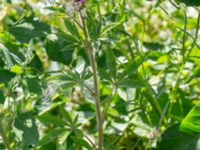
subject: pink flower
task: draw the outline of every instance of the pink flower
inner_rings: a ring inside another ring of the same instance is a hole
[[[75,2],[80,4],[80,5],[84,4],[85,0],[75,0]]]

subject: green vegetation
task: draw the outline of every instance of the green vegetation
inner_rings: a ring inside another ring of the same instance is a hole
[[[199,0],[157,0],[151,1],[141,0],[8,0],[0,0],[0,7],[0,127],[0,150],[127,150],[200,150],[200,30],[200,17]]]

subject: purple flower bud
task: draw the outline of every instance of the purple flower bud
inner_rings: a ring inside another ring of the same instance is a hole
[[[84,4],[85,0],[75,0],[75,2],[81,4],[81,5]]]
[[[76,8],[81,9],[84,4],[86,0],[75,0],[75,4]]]

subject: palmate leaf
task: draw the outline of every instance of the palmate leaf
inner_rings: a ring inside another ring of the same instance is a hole
[[[27,43],[34,38],[40,38],[45,36],[45,33],[49,33],[50,31],[50,26],[45,23],[39,21],[34,19],[33,17],[25,17],[21,20],[22,24],[17,24],[17,23],[10,27],[8,31],[14,36],[16,40],[22,43]],[[22,23],[25,22],[27,23]]]
[[[185,132],[188,133],[192,134],[196,134],[200,135],[200,105],[196,105],[196,107],[195,105],[183,120],[181,123],[180,128],[180,130]]]

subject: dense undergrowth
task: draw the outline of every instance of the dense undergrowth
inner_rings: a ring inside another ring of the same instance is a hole
[[[200,20],[199,0],[160,0],[156,1],[136,0],[42,0],[0,0],[0,7],[0,127],[0,149],[15,150],[133,150],[155,149],[160,150],[200,150],[200,81],[200,36],[199,32]]]

